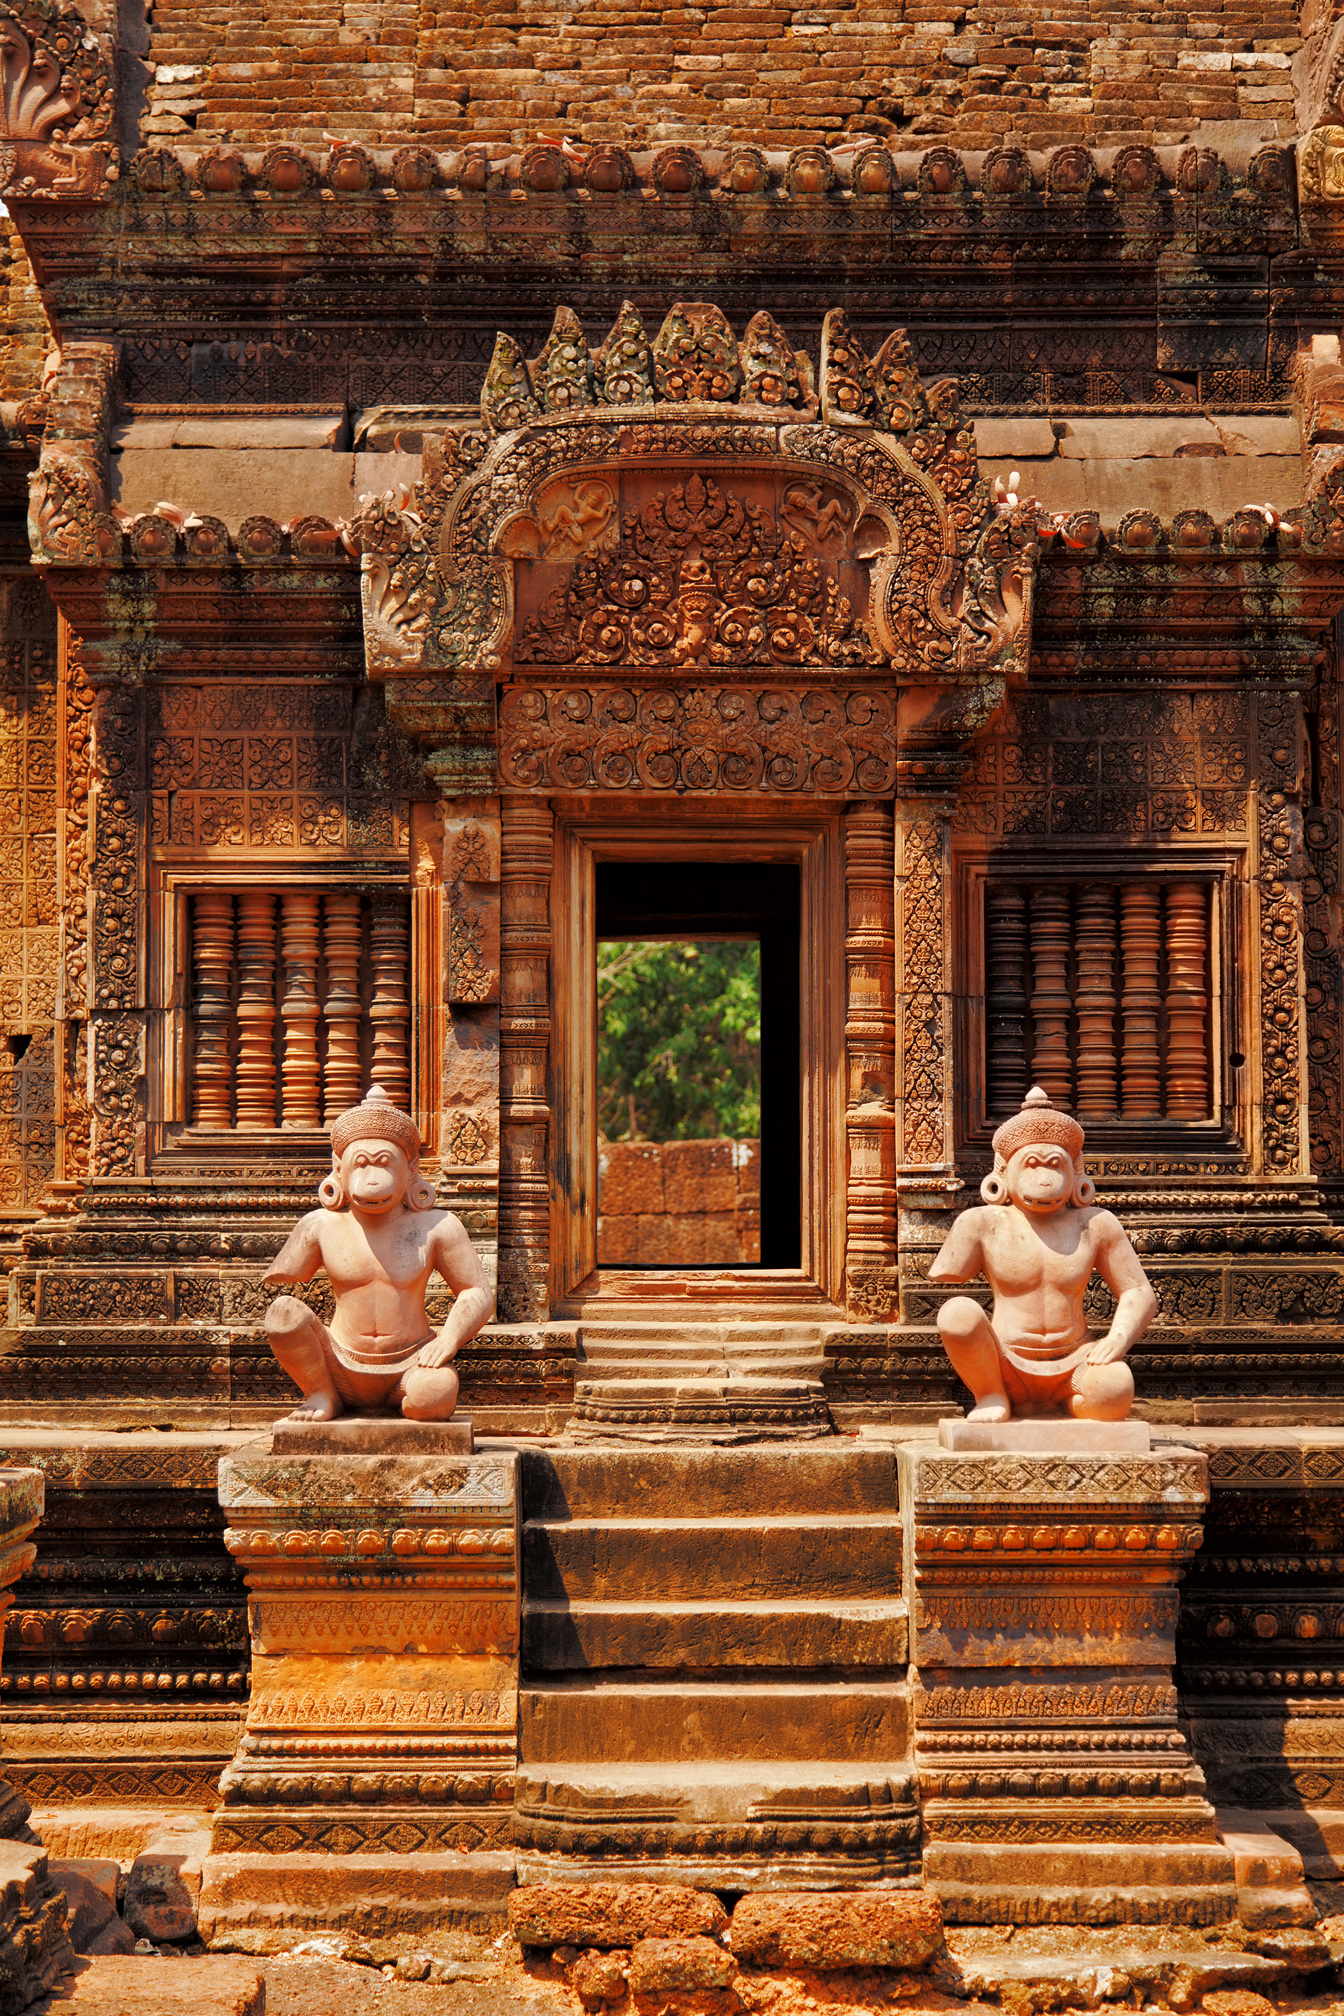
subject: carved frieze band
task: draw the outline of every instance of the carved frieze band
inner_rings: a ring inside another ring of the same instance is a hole
[[[758,687],[550,687],[518,684],[504,689],[500,712],[500,778],[509,792],[601,791],[726,792],[890,798],[896,783],[895,709],[891,694],[880,689],[836,690]]]

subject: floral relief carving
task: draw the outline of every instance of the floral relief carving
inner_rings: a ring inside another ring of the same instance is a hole
[[[724,687],[635,689],[628,687],[552,688],[506,686],[500,706],[500,778],[505,787],[514,791],[603,790],[806,792],[840,796],[890,796],[896,779],[895,710],[890,694],[876,688],[849,691]]]
[[[657,664],[673,670],[692,665],[872,665],[882,662],[878,647],[828,568],[801,533],[699,473],[626,517],[615,556],[579,560],[564,587],[556,590],[524,626],[514,648],[515,663]],[[842,515],[846,507],[835,499],[833,510]]]

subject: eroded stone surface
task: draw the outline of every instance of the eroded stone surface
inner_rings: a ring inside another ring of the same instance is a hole
[[[943,1946],[942,1910],[936,1898],[919,1892],[891,1895],[780,1893],[744,1897],[734,1908],[731,1935],[732,1951],[739,1960],[757,1965],[800,1965],[824,1970],[857,1967],[920,1968]]]
[[[573,1886],[561,1884],[526,1885],[509,1899],[509,1925],[522,1945],[536,1947],[567,1945],[607,1948],[634,1946],[639,1940],[714,1937],[728,1926],[728,1914],[715,1895],[680,1886],[634,1884]]]

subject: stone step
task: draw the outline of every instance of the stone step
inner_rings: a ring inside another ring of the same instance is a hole
[[[684,1314],[650,1318],[643,1314],[582,1320],[578,1326],[579,1342],[585,1351],[621,1343],[646,1347],[716,1348],[727,1344],[767,1348],[806,1345],[816,1341],[831,1324],[829,1318],[801,1319],[795,1315],[745,1319],[727,1318],[707,1323]]]
[[[526,1521],[655,1519],[792,1518],[881,1514],[894,1517],[898,1510],[895,1450],[890,1446],[867,1446],[849,1438],[830,1437],[815,1442],[726,1448],[600,1448],[566,1447],[521,1450],[523,1511]]]
[[[702,1670],[711,1656],[715,1669],[756,1668],[786,1671],[897,1667],[908,1658],[907,1614],[904,1600],[845,1603],[832,1601],[625,1604],[525,1598],[522,1611],[522,1660],[529,1675],[598,1669]]]
[[[817,1885],[830,1888],[872,1882],[910,1882],[919,1865],[917,1793],[909,1763],[897,1759],[858,1766],[815,1760],[771,1764],[752,1761],[525,1768],[518,1773],[515,1827],[520,1879],[677,1881],[734,1890]]]
[[[830,1519],[582,1520],[527,1523],[523,1533],[523,1586],[533,1600],[607,1601],[764,1600],[830,1599],[838,1602],[889,1598],[902,1590],[902,1526],[894,1516],[873,1515]]]
[[[868,1679],[839,1682],[732,1681],[600,1682],[583,1678],[524,1688],[519,1697],[519,1755],[526,1765],[592,1761],[613,1764],[674,1764],[720,1759],[746,1764],[761,1761],[796,1761],[831,1756],[856,1764],[902,1758],[908,1749],[909,1691],[904,1679]]]
[[[914,1770],[908,1761],[897,1757],[857,1768],[828,1759],[767,1762],[754,1761],[648,1764],[547,1765],[544,1769],[519,1768],[516,1790],[518,1807],[541,1805],[608,1815],[636,1805],[648,1811],[675,1812],[694,1819],[802,1810],[810,1814],[893,1811],[913,1807],[916,1791]]]

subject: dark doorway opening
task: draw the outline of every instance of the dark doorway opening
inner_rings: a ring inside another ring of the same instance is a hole
[[[596,936],[599,941],[674,938],[696,941],[720,939],[758,940],[760,947],[760,1266],[776,1270],[800,1267],[802,1231],[800,983],[800,875],[797,865],[749,862],[599,862],[596,867]]]

